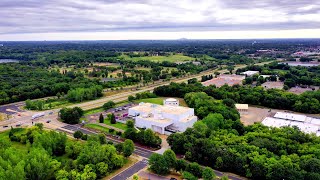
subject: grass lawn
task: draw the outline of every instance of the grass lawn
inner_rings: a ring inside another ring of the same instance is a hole
[[[163,100],[169,98],[167,97],[159,97],[157,98],[151,98],[143,99],[135,100],[135,103],[145,102],[146,103],[151,103],[156,104],[163,105]],[[174,98],[179,100],[179,102],[180,106],[187,107],[188,107],[188,106],[184,100],[183,98],[175,98],[174,96]]]
[[[135,100],[136,103],[144,102],[147,103],[151,103],[156,104],[163,105],[163,99],[166,99],[164,98],[146,98],[148,99],[143,99]]]
[[[152,56],[140,57],[136,57],[130,58],[130,57],[126,55],[122,55],[120,56],[127,60],[135,60],[133,61],[142,60],[148,60],[156,62],[168,61],[171,62],[188,61],[192,61],[196,59],[195,58],[187,56],[185,56],[181,54],[174,54],[176,55],[164,56]]]
[[[97,130],[102,132],[109,133],[109,128],[96,124],[86,124],[85,127]]]
[[[0,135],[0,139],[5,139],[11,142],[12,147],[14,147],[16,149],[21,150],[21,153],[27,153],[28,149],[27,151],[27,147],[26,145],[19,142],[14,142],[10,141],[9,136],[9,134],[10,130],[6,130],[8,131],[1,132]],[[22,129],[21,131],[15,133],[15,135],[17,135],[21,134],[26,133],[26,129]]]
[[[126,124],[125,124],[118,122],[115,124],[111,124],[109,119],[106,118],[104,121],[104,124],[111,126],[112,126],[119,129],[126,130],[127,128]]]
[[[105,110],[101,107],[97,108],[96,108],[84,111],[84,116],[85,116],[97,113],[102,112]]]
[[[55,108],[59,108],[63,107],[74,104],[70,102],[66,99],[57,99],[53,102],[51,102],[51,107],[52,107],[51,109]],[[47,103],[44,105],[45,109],[50,109],[49,107],[50,103]]]

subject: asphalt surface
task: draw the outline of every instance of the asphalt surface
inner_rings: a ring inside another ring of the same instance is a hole
[[[22,102],[18,103],[17,103],[5,105],[0,106],[0,113],[4,113],[10,115],[16,114],[18,112],[25,112],[18,107],[23,106],[24,106],[24,103]]]
[[[80,131],[84,133],[85,134],[89,134],[87,135],[94,134],[99,134],[97,133],[83,128],[82,129],[80,125],[66,125],[66,126],[56,129],[59,131],[67,132],[63,130],[65,129],[74,132],[79,130]],[[149,158],[154,152],[147,149],[141,147],[135,146],[134,154],[136,154],[145,158]],[[111,141],[115,144],[120,143],[122,143],[122,141],[108,137],[105,138],[109,141]]]
[[[134,164],[134,165],[120,173],[112,178],[110,179],[113,180],[125,180],[132,176],[132,175],[136,173],[142,169],[146,167],[147,167],[148,163],[148,160],[146,159],[144,159],[140,161]]]

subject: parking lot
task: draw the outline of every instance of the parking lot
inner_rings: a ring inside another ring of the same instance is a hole
[[[24,112],[24,110],[20,110],[22,109],[18,108],[22,105],[20,104],[11,104],[7,105],[4,105],[0,106],[0,113],[3,113],[8,115],[12,115],[20,112]]]
[[[87,118],[89,121],[90,122],[96,122],[98,120],[101,113],[105,117],[108,115],[106,114],[114,113],[116,117],[116,120],[122,122],[126,121],[128,119],[127,114],[128,116],[128,109],[134,106],[136,106],[137,105],[133,103],[129,103],[115,108],[112,108],[103,112],[96,113],[91,115],[88,115]]]

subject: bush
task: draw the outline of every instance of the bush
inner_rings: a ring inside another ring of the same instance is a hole
[[[102,114],[102,112],[99,117],[99,123],[104,123],[104,118]]]
[[[103,105],[103,109],[106,110],[110,109],[114,107],[115,107],[115,103],[113,101],[109,101]]]
[[[198,178],[202,177],[202,169],[198,163],[194,162],[189,164],[188,164],[186,168],[186,172],[187,171],[191,173],[197,177],[200,177]]]
[[[128,120],[127,122],[126,120],[126,124],[128,128],[134,128],[134,122],[132,120]]]
[[[59,113],[60,115],[61,120],[66,123],[71,124],[76,124],[80,122],[80,118],[82,117],[84,113],[82,109],[78,107],[73,107],[75,108],[70,109],[72,108],[62,108]]]
[[[113,133],[115,130],[113,129],[109,129],[109,133]]]
[[[78,130],[74,132],[73,137],[77,139],[78,139],[82,138],[83,134],[83,132],[82,132]]]
[[[185,170],[182,174],[183,179],[190,180],[197,180],[199,179],[195,177],[192,173],[186,171]]]
[[[86,134],[82,134],[84,135],[80,138],[83,140],[87,140],[88,139],[88,135]]]
[[[116,135],[121,136],[122,136],[122,132],[121,131],[117,131],[116,134]]]
[[[116,124],[116,119],[114,114],[112,113],[110,117],[110,123],[112,124]]]
[[[123,150],[123,143],[118,143],[120,144],[116,144],[115,146],[118,152],[121,153]]]

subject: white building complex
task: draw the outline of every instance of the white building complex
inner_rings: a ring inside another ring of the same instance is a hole
[[[164,101],[164,105],[159,105],[148,103],[141,103],[137,106],[130,108],[128,113],[128,115],[134,117],[135,121],[135,126],[139,128],[149,128],[158,133],[163,134],[173,132],[184,132],[188,127],[192,127],[197,120],[197,116],[194,115],[194,108],[183,107],[179,106],[179,101],[173,98],[169,98]]]
[[[317,135],[318,136],[320,136],[320,119],[306,116],[304,115],[293,114],[291,113],[278,112],[273,116],[275,117],[267,117],[262,121],[262,125],[263,124],[270,127],[275,127],[292,126],[290,127],[296,126],[302,131],[306,133],[313,133]]]

